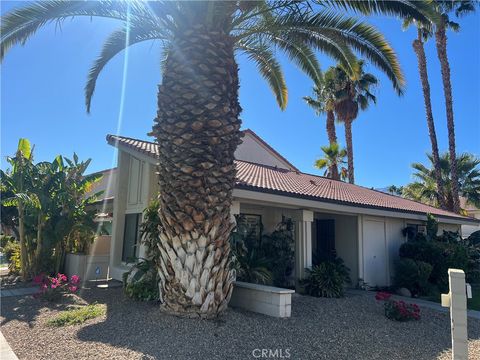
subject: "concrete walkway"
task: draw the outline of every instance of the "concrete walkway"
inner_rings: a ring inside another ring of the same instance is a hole
[[[30,295],[38,292],[39,288],[38,286],[34,286],[34,287],[23,288],[11,289],[4,289],[0,290],[0,297],[4,297],[21,296]]]
[[[2,333],[0,331],[0,359],[3,360],[18,360],[18,358],[10,347],[8,343]]]
[[[421,307],[424,307],[446,313],[450,312],[449,308],[442,307],[439,303],[434,302],[416,298],[405,297],[394,294],[392,294],[392,298],[396,300],[402,300],[406,302],[416,304]],[[376,292],[374,291],[357,290],[351,289],[346,292],[357,295],[366,294],[371,295],[371,297],[375,297]],[[467,310],[467,317],[480,320],[480,311],[471,310]]]

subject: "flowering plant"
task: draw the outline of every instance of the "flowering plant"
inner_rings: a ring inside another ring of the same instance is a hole
[[[59,273],[54,277],[48,276],[44,274],[40,274],[34,277],[33,282],[40,285],[40,289],[36,296],[45,299],[49,301],[54,301],[59,299],[63,294],[68,292],[75,293],[79,288],[80,278],[76,275],[72,275],[69,281],[67,276],[63,274]]]
[[[420,309],[417,304],[406,303],[402,300],[399,301],[391,299],[392,294],[385,292],[377,292],[375,297],[377,301],[383,301],[384,303],[385,316],[390,319],[398,321],[419,320],[420,318]]]

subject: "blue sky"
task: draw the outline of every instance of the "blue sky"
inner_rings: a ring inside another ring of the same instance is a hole
[[[91,172],[111,167],[115,157],[113,148],[105,143],[106,134],[116,132],[119,117],[124,59],[123,53],[112,60],[99,78],[90,116],[85,113],[83,90],[88,69],[100,50],[103,39],[119,25],[112,20],[84,19],[66,20],[60,29],[52,25],[39,31],[25,46],[12,49],[3,61],[1,75],[1,167],[6,168],[4,157],[14,153],[19,137],[28,137],[35,146],[35,160],[52,160],[57,153],[69,156],[75,151],[81,159],[92,158]],[[379,77],[381,83],[375,92],[378,98],[377,105],[360,114],[353,126],[356,183],[370,187],[382,187],[392,184],[405,184],[411,180],[410,163],[425,161],[425,154],[430,148],[416,60],[411,44],[415,36],[415,30],[402,31],[398,20],[372,17],[371,21],[382,31],[396,50],[408,83],[406,94],[402,98],[397,97],[386,77],[374,68],[368,69]],[[321,153],[320,147],[328,142],[325,130],[325,118],[316,116],[303,102],[302,97],[311,93],[311,81],[286,60],[282,61],[289,90],[289,106],[284,112],[279,109],[268,87],[255,70],[254,65],[239,57],[243,127],[252,129],[272,146],[304,172],[322,174],[313,167],[313,162]],[[461,19],[462,30],[459,34],[449,33],[449,55],[451,64],[458,152],[471,152],[480,156],[480,13]],[[128,61],[125,99],[120,134],[145,139],[155,117],[157,84],[161,81],[159,43],[144,43],[131,48]],[[433,40],[426,45],[434,114],[441,151],[447,150],[447,132],[440,69]],[[2,14],[19,3],[1,2]],[[320,54],[322,69],[332,65],[332,61]],[[343,142],[343,126],[337,125],[338,138]]]

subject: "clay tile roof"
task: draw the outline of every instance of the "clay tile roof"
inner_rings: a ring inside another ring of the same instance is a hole
[[[463,216],[436,208],[428,205],[371,189],[319,176],[244,161],[236,160],[237,175],[236,188],[245,189],[313,200],[360,207],[420,214],[430,213],[434,215],[468,221],[475,221],[475,219]],[[107,142],[117,148],[119,144],[152,157],[156,158],[158,153],[156,143],[114,135],[107,135]]]

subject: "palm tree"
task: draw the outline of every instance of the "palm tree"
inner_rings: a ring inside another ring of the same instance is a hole
[[[316,82],[321,72],[314,51],[322,51],[338,61],[351,72],[357,67],[354,49],[381,69],[388,76],[397,92],[402,92],[404,81],[395,53],[381,34],[369,24],[341,14],[345,8],[364,14],[386,14],[400,17],[411,16],[422,22],[431,21],[433,14],[424,4],[406,0],[393,2],[379,0],[362,3],[335,0],[322,2],[306,1],[196,1],[192,2],[172,1],[147,2],[131,1],[98,1],[90,2],[52,1],[29,4],[8,13],[1,20],[1,57],[13,46],[24,43],[40,28],[53,22],[60,23],[66,19],[79,16],[101,17],[119,20],[124,25],[109,37],[89,73],[86,88],[86,105],[89,112],[97,78],[104,67],[114,56],[130,45],[150,40],[159,40],[165,52],[162,81],[158,91],[158,109],[153,130],[159,149],[159,195],[161,227],[158,249],[162,309],[171,313],[207,317],[215,316],[226,308],[232,291],[234,275],[229,268],[229,234],[234,225],[230,221],[230,209],[235,178],[234,153],[241,140],[238,69],[234,54],[243,52],[253,61],[274,92],[279,105],[283,110],[287,103],[287,91],[281,67],[275,57],[276,49],[282,51]]]
[[[336,76],[337,90],[335,95],[336,99],[335,104],[335,111],[338,120],[344,123],[345,129],[345,134],[347,150],[348,170],[348,179],[350,183],[354,184],[354,158],[352,132],[352,123],[357,118],[359,110],[366,110],[371,102],[376,102],[376,97],[370,91],[372,87],[376,85],[378,81],[374,75],[369,73],[365,73],[363,69],[364,62],[359,60],[357,70],[353,73],[348,73],[342,65],[336,66]]]
[[[427,61],[424,47],[424,43],[428,38],[432,36],[431,26],[426,26],[416,22],[411,19],[405,19],[403,26],[405,29],[413,23],[415,23],[417,30],[417,38],[413,41],[412,45],[417,58],[418,65],[424,100],[427,124],[432,151],[433,165],[435,172],[435,180],[437,185],[438,193],[439,205],[442,209],[446,209],[446,204],[442,202],[445,197],[444,190],[439,161],[439,152],[435,127],[431,102],[431,98],[430,87],[427,69]]]
[[[314,98],[307,96],[303,98],[309,106],[315,110],[317,116],[326,112],[326,129],[330,145],[337,143],[337,139],[335,127],[335,113],[334,115],[335,105],[335,68],[331,67],[321,76],[319,83],[313,88]]]
[[[345,149],[341,149],[337,143],[333,143],[328,146],[322,146],[321,148],[324,153],[324,157],[315,161],[315,167],[318,169],[325,169],[324,176],[331,178],[335,180],[344,180],[347,176],[347,170],[342,166],[339,174],[338,167],[342,165],[346,164],[345,157],[347,156],[347,152]]]
[[[412,168],[416,171],[413,175],[415,181],[405,186],[401,192],[404,197],[430,204],[436,206],[440,203],[436,180],[435,179],[435,171],[433,168],[433,155],[427,154],[428,159],[432,165],[430,168],[420,163],[416,163],[412,164]],[[463,153],[457,159],[457,167],[459,194],[466,199],[468,203],[480,208],[480,160],[471,154]],[[451,207],[454,200],[453,189],[453,182],[451,176],[451,162],[449,153],[447,152],[440,157],[440,166],[444,185],[446,189],[444,203]]]
[[[458,180],[458,175],[456,172],[457,166],[456,147],[454,121],[453,102],[451,81],[450,66],[447,53],[447,40],[446,29],[449,28],[457,32],[460,27],[458,23],[451,21],[449,17],[450,13],[455,12],[457,18],[468,13],[475,11],[475,2],[463,0],[436,0],[437,9],[441,14],[440,20],[436,23],[435,36],[437,53],[441,66],[441,71],[445,100],[447,123],[449,146],[449,152],[452,166],[451,170],[453,198],[452,210],[458,213],[460,210],[460,206]]]

